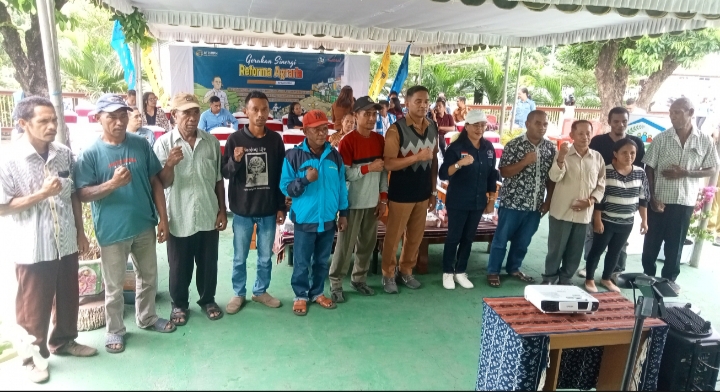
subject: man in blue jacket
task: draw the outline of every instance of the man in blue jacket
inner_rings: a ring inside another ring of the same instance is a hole
[[[307,300],[315,302],[327,309],[333,309],[337,306],[332,300],[324,296],[324,283],[329,273],[329,260],[336,227],[340,232],[347,228],[348,198],[343,160],[338,151],[333,148],[327,140],[329,122],[325,113],[319,110],[312,110],[304,115],[303,119],[305,139],[303,143],[288,151],[284,161],[280,183],[281,192],[292,199],[290,218],[294,225],[294,262],[291,284],[295,294],[293,312],[301,317],[307,314]],[[338,212],[340,216],[336,223]]]

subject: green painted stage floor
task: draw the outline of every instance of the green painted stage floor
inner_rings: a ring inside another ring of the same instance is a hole
[[[478,362],[482,297],[491,296],[522,296],[524,286],[519,281],[505,280],[501,289],[490,288],[485,281],[487,256],[484,243],[474,246],[468,273],[476,286],[473,290],[458,289],[451,291],[442,288],[440,266],[442,245],[430,246],[430,274],[418,277],[424,286],[415,292],[401,287],[399,295],[378,294],[373,297],[360,297],[345,284],[348,302],[328,311],[312,304],[306,317],[295,316],[292,312],[291,268],[286,264],[274,265],[272,282],[269,292],[282,300],[283,307],[274,310],[251,302],[237,315],[226,315],[219,321],[210,321],[193,304],[189,323],[171,335],[138,330],[134,322],[134,308],[126,306],[125,322],[128,328],[127,348],[123,354],[113,355],[104,352],[104,329],[79,334],[79,341],[100,349],[98,357],[82,359],[51,356],[51,381],[38,387],[26,381],[16,359],[0,366],[0,389],[265,389],[362,390],[397,389],[474,390]],[[683,286],[683,296],[701,309],[704,317],[720,326],[720,308],[712,306],[720,294],[718,261],[720,248],[707,245],[701,270],[684,266],[678,282]],[[220,267],[217,301],[223,308],[231,296],[232,231],[221,234]],[[536,278],[540,277],[546,251],[547,219],[543,220],[526,259],[524,270]],[[162,317],[168,317],[170,309],[165,245],[158,247],[160,272],[158,308]],[[640,271],[640,255],[630,255],[628,271]],[[379,292],[381,288],[379,276],[369,276],[369,284]],[[254,278],[254,252],[251,251],[248,275]],[[192,293],[191,301],[197,300],[197,293]]]

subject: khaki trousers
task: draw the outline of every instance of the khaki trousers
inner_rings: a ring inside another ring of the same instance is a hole
[[[404,275],[412,274],[412,270],[416,265],[419,248],[423,237],[429,200],[425,200],[417,203],[399,203],[390,201],[388,205],[388,214],[386,232],[382,254],[382,272],[384,277],[394,277],[397,263],[396,253],[401,236],[405,233],[399,264],[400,273]]]
[[[372,254],[375,248],[377,240],[377,229],[378,221],[374,214],[376,208],[350,209],[347,219],[348,225],[346,230],[338,233],[336,246],[329,272],[329,280],[333,291],[342,290],[342,281],[347,274],[354,250],[355,252],[355,261],[351,278],[352,282],[361,283],[365,282],[370,265]]]

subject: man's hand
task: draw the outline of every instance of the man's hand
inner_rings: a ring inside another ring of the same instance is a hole
[[[594,204],[592,200],[593,199],[587,198],[589,199],[578,199],[573,202],[571,206],[574,211],[580,211],[589,208]]]
[[[474,157],[471,155],[467,155],[456,163],[462,167],[471,165],[474,161]]]
[[[374,212],[374,216],[375,216],[377,220],[380,220],[385,213],[387,206],[386,201],[384,202],[379,201]]]
[[[545,216],[548,213],[550,208],[551,200],[546,200],[540,207],[541,218]]]
[[[318,170],[313,167],[309,167],[306,171],[306,177],[308,181],[312,183],[313,182],[317,180],[319,175]]]
[[[276,214],[276,224],[278,225],[283,225],[286,218],[286,212],[284,211],[278,211]]]
[[[428,148],[422,149],[418,152],[417,157],[418,161],[429,161],[433,159],[433,149],[429,147]]]
[[[234,150],[233,158],[235,161],[236,162],[240,162],[242,158],[244,155],[244,147],[235,147]]]
[[[171,149],[166,162],[166,165],[170,167],[175,167],[184,157],[181,146],[177,146],[172,148]]]
[[[526,166],[534,163],[537,162],[537,155],[536,151],[530,151],[523,157],[523,161]]]
[[[346,230],[347,226],[347,217],[339,217],[338,222],[338,231],[343,232]]]
[[[604,232],[604,226],[601,219],[595,219],[593,222],[594,229],[594,233],[601,234]]]
[[[89,242],[84,232],[82,231],[81,231],[77,233],[77,237],[78,253],[81,255],[87,253],[89,249]]]
[[[429,201],[428,207],[428,211],[431,212],[435,210],[436,206],[436,196],[431,195]]]
[[[114,187],[116,189],[126,185],[130,183],[132,179],[132,175],[130,171],[124,166],[120,166],[115,169],[113,176],[111,180]]]
[[[664,212],[665,204],[654,198],[653,198],[650,203],[651,209],[656,212],[660,213]]]
[[[381,172],[384,168],[384,160],[382,159],[377,159],[368,165],[368,168],[369,172]]]
[[[560,147],[560,149],[558,155],[558,159],[559,161],[563,161],[569,150],[569,143],[567,142],[563,142]]]
[[[215,226],[216,230],[221,231],[225,230],[227,226],[228,221],[227,219],[227,215],[226,211],[222,210],[218,212]]]
[[[641,235],[645,235],[648,231],[649,230],[648,225],[646,221],[642,221],[641,223],[640,232]]]
[[[62,188],[62,184],[60,180],[57,176],[50,176],[45,179],[40,190],[41,194],[46,198],[56,196],[61,192]]]
[[[662,171],[662,175],[667,178],[672,179],[676,179],[683,178],[688,176],[688,171],[681,167],[677,165],[673,165],[670,169],[666,169]]]
[[[483,214],[490,214],[494,213],[494,200],[488,200],[488,202],[484,211]]]
[[[157,227],[157,239],[158,243],[163,243],[166,241],[169,234],[168,223],[166,219],[161,218],[159,223]]]

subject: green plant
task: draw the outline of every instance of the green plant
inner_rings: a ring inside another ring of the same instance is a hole
[[[521,128],[513,128],[513,129],[505,131],[501,134],[500,139],[500,143],[504,146],[509,142],[517,137],[522,136],[525,132],[525,130]]]
[[[490,104],[502,104],[503,92],[504,70],[503,63],[499,61],[493,56],[487,56],[485,59],[476,70],[475,77],[475,89],[482,90],[487,97]]]
[[[122,69],[117,60],[117,56],[106,39],[99,37],[90,37],[84,44],[80,42],[81,38],[71,38],[76,44],[63,54],[60,60],[61,72],[65,78],[66,88],[87,93],[93,101],[103,94],[108,92],[117,93],[122,93],[127,87]]]
[[[129,43],[138,43],[142,49],[149,47],[156,41],[148,35],[149,29],[143,13],[139,11],[136,7],[133,7],[133,12],[130,14],[117,13],[110,19],[119,21],[123,32],[125,35],[125,41]]]
[[[560,77],[543,75],[534,75],[530,77],[530,79],[533,86],[530,88],[532,97],[536,104],[544,106],[559,106],[563,104],[563,93],[562,89],[563,85]]]
[[[700,227],[700,222],[710,218],[710,211],[705,211],[705,207],[711,203],[712,203],[713,197],[719,188],[710,186],[703,188],[699,195],[692,216],[691,214],[690,225],[688,231],[688,237],[694,238],[696,243],[700,241],[715,241],[715,236],[708,230]]]

